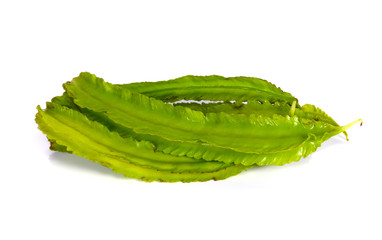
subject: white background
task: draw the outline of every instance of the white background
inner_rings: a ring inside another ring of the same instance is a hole
[[[381,185],[382,181],[380,84],[382,60],[381,11],[380,1],[178,1],[0,1],[0,96],[1,100],[0,239],[382,239]],[[113,83],[165,80],[191,74],[197,75],[250,76],[266,79],[299,98],[301,104],[310,103],[322,108],[342,125],[363,117],[363,127],[355,126],[349,130],[350,141],[339,135],[326,142],[317,152],[299,162],[280,167],[272,166],[253,169],[223,181],[199,183],[148,183],[123,177],[88,160],[67,154],[50,152],[45,136],[38,130],[34,120],[37,106],[62,93],[61,84],[77,76],[82,71],[89,71]]]

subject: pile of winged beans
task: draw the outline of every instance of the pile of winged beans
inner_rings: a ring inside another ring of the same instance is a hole
[[[252,77],[192,76],[188,76],[166,81],[123,84],[111,84],[92,74],[85,72],[63,85],[65,90],[62,96],[55,97],[47,103],[44,111],[39,105],[35,119],[40,129],[47,137],[51,144],[51,150],[72,153],[103,165],[127,177],[141,179],[145,181],[184,182],[219,180],[227,178],[250,168],[267,165],[283,165],[306,157],[317,149],[323,142],[340,133],[344,133],[347,139],[346,130],[361,119],[341,127],[329,116],[319,108],[308,104],[300,106],[296,98],[267,81]]]

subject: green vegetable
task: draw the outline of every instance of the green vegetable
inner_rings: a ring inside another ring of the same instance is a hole
[[[333,136],[345,131],[359,120],[343,127],[339,126],[333,119],[320,109],[312,105],[299,105],[296,98],[264,80],[244,77],[228,78],[217,76],[187,76],[173,80],[150,83],[138,83],[119,85],[110,84],[90,73],[81,73],[80,76],[64,84],[66,92],[61,96],[53,98],[44,111],[39,106],[36,121],[51,143],[51,150],[70,152],[106,166],[129,177],[142,179],[148,181],[181,181],[186,182],[225,179],[253,166],[274,165],[283,165],[307,156],[313,152],[326,140]],[[179,100],[203,100],[216,101],[211,103],[186,103]]]
[[[173,102],[181,100],[199,100],[222,101],[240,101],[257,100],[259,101],[268,100],[272,102],[279,101],[283,101],[291,103],[297,99],[289,93],[283,91],[267,81],[258,78],[246,77],[233,77],[227,78],[215,75],[209,76],[195,76],[190,75],[171,80],[166,81],[137,83],[118,85],[120,88],[140,93],[146,96],[155,98],[167,102]]]
[[[209,162],[185,157],[176,157],[153,151],[154,147],[150,142],[142,141],[136,141],[130,138],[123,138],[118,134],[114,132],[110,132],[105,126],[96,122],[88,120],[85,116],[76,111],[52,103],[48,103],[47,108],[44,112],[38,106],[38,112],[36,116],[36,121],[41,129],[50,139],[54,139],[57,143],[66,146],[68,150],[75,154],[92,160],[123,174],[128,177],[139,178],[149,181],[157,180],[160,181],[200,181],[212,179],[222,179],[240,172],[247,167],[240,165],[227,164],[220,162],[214,161]]]

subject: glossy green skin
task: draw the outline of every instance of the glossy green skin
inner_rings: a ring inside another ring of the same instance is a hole
[[[199,100],[222,101],[240,101],[240,102],[252,100],[267,100],[271,102],[282,101],[292,104],[291,103],[297,99],[289,93],[283,91],[279,88],[267,81],[262,79],[250,77],[232,77],[226,78],[218,75],[204,76],[198,76],[189,75],[179,78],[166,81],[133,83],[129,84],[117,85],[123,89],[140,93],[146,96],[155,98],[162,101],[169,102],[173,102],[181,100]]]
[[[219,113],[217,112],[252,114],[250,113],[263,114],[274,113],[284,115],[289,113],[285,111],[285,107],[281,113],[273,111],[276,106],[270,107],[264,103],[286,105],[291,106],[293,102],[298,100],[289,93],[283,91],[279,88],[265,80],[249,77],[231,77],[227,78],[215,75],[207,76],[195,76],[190,75],[167,81],[134,83],[118,85],[122,88],[137,92],[156,99],[167,102],[175,102],[181,100],[198,100],[223,101],[225,107],[211,107],[215,104],[205,104],[205,107],[201,107],[196,104],[185,105],[181,104],[175,104],[179,106],[186,106],[194,110],[201,111],[204,113],[212,112]],[[312,105],[307,104],[303,106],[303,115],[299,115],[298,109],[296,113],[298,116],[328,123],[334,126],[340,126],[333,119],[321,110]],[[260,102],[267,106],[260,108],[256,107],[253,109],[240,109],[241,102],[255,103]],[[226,103],[230,101],[238,102],[234,104]],[[301,108],[297,102],[297,109]]]
[[[320,139],[325,139],[329,135],[333,136],[343,131],[339,128],[319,121],[315,122],[308,119],[301,119],[296,116],[286,116],[278,115],[268,116],[252,114],[248,116],[239,114],[215,113],[209,113],[205,115],[201,112],[178,106],[176,107],[138,93],[119,88],[89,74],[85,74],[64,85],[66,90],[78,106],[91,109],[97,112],[103,112],[113,121],[127,128],[131,128],[137,133],[159,136],[168,140],[193,143],[197,142],[225,148],[240,152],[261,154],[281,152],[295,149],[311,139],[311,134]]]
[[[283,152],[280,154],[252,154],[234,151],[230,149],[223,148],[205,144],[184,142],[172,141],[156,136],[145,134],[136,134],[131,128],[127,128],[110,120],[105,114],[81,108],[74,104],[71,98],[66,94],[62,95],[64,96],[56,97],[51,101],[56,103],[81,112],[87,116],[91,120],[99,122],[108,128],[110,131],[117,132],[123,137],[131,137],[138,140],[148,141],[154,144],[157,151],[166,153],[177,156],[185,156],[208,161],[220,161],[228,163],[242,164],[248,166],[255,165],[283,165],[293,161],[297,161],[302,157],[306,157],[317,148],[317,146],[308,142],[301,147],[288,151]],[[270,105],[276,107],[272,108],[268,107],[264,108],[267,104],[257,102],[251,107],[254,111],[256,109],[264,114],[272,115],[276,113],[288,115],[290,106],[286,104],[283,106],[277,103]],[[53,145],[52,150],[65,151],[65,147]]]
[[[311,105],[291,107],[297,99],[266,81],[260,79],[240,77],[236,78],[225,78],[218,76],[187,76],[174,80],[152,83],[139,83],[120,85],[112,85],[88,73],[82,73],[79,77],[63,85],[67,91],[63,96],[54,98],[45,111],[39,109],[36,119],[40,129],[46,134],[51,142],[51,150],[67,151],[100,163],[127,176],[148,181],[201,181],[223,179],[255,165],[283,165],[307,156],[318,148],[323,141],[345,130],[350,126],[341,127],[330,117],[321,110]],[[200,104],[175,102],[182,99],[225,101],[224,103]],[[173,102],[173,105],[162,102]]]
[[[153,145],[149,142],[143,141],[139,141],[129,138],[123,138],[115,132],[110,131],[100,123],[88,120],[85,115],[73,110],[53,103],[49,103],[44,111],[39,106],[36,120],[40,129],[51,139],[62,146],[66,146],[67,150],[77,155],[92,160],[123,174],[128,177],[137,178],[149,181],[167,181],[172,182],[181,181],[185,182],[196,181],[204,181],[212,179],[223,179],[239,173],[248,168],[242,165],[227,164],[220,162],[208,162],[186,157],[177,157],[154,151]]]
[[[233,77],[227,78],[215,75],[209,76],[195,76],[190,75],[167,81],[134,83],[119,85],[122,88],[137,92],[156,99],[167,102],[175,102],[181,100],[197,100],[222,101],[226,103],[222,104],[204,104],[204,107],[197,104],[174,104],[178,106],[186,106],[194,110],[201,111],[204,113],[214,112],[216,113],[220,112],[244,114],[248,115],[252,113],[261,114],[278,114],[285,115],[289,113],[289,108],[297,99],[289,93],[283,91],[267,81],[258,78],[246,77]],[[295,114],[300,117],[312,119],[328,123],[334,126],[341,126],[329,116],[321,110],[312,105],[307,104],[303,106],[303,112],[300,116],[298,109],[302,107],[297,102],[297,110]],[[281,105],[281,112],[276,110],[277,106],[269,106],[269,104],[275,105]],[[244,105],[244,108],[240,108],[242,102],[248,102],[248,105]],[[263,106],[259,109],[257,102],[261,102]],[[247,108],[252,102],[255,108]],[[228,103],[236,100],[235,104]],[[348,133],[344,132],[346,137]]]

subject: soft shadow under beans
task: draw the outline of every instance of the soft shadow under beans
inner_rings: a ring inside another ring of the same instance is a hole
[[[99,164],[86,159],[87,158],[80,157],[73,154],[58,152],[54,152],[49,156],[49,160],[50,160],[52,164],[59,165],[65,167],[83,171],[96,172],[94,173],[101,174],[111,176],[119,178],[124,178],[122,174],[119,174],[115,173],[110,169],[103,166]]]

